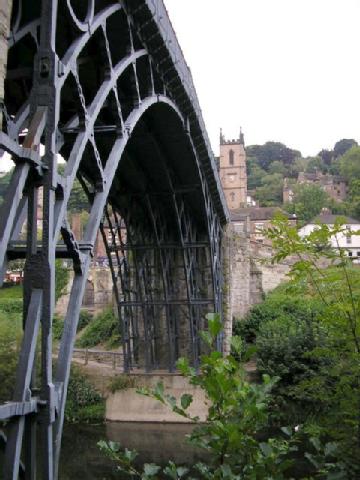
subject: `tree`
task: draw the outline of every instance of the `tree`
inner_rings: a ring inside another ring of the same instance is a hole
[[[69,281],[70,273],[69,269],[65,267],[60,259],[55,260],[55,297],[56,301],[64,294]]]
[[[298,174],[305,171],[308,162],[308,158],[297,157],[286,173],[286,176],[297,178]]]
[[[357,142],[353,139],[342,139],[336,143],[333,150],[335,158],[339,157],[343,155],[350,149],[354,146],[358,146]]]
[[[285,165],[289,166],[292,165],[297,157],[301,157],[301,153],[298,151],[289,148],[285,145],[279,142],[267,142],[263,145],[256,145],[250,146],[246,148],[247,155],[251,157],[255,157],[257,162],[261,168],[268,171],[269,165],[274,161],[279,161]]]
[[[68,208],[71,213],[80,213],[84,211],[89,211],[89,202],[85,192],[78,179],[75,178],[73,185],[68,203]],[[65,165],[66,164],[62,163],[58,165],[58,170],[61,175],[63,175],[65,170]]]
[[[316,185],[310,184],[300,184],[295,187],[293,202],[287,206],[290,213],[295,213],[301,223],[306,223],[320,213],[322,209],[327,205],[328,200],[328,196],[326,192]]]
[[[268,170],[270,174],[276,173],[280,174],[284,176],[286,172],[286,168],[284,164],[280,161],[278,160],[274,160],[269,166]]]
[[[250,157],[251,158],[247,158],[247,186],[248,190],[251,190],[261,186],[261,182],[262,178],[266,175],[266,171],[259,166],[256,162],[256,160]]]
[[[332,162],[334,154],[334,152],[330,150],[324,149],[320,151],[317,156],[321,158],[325,164],[329,166]]]
[[[340,158],[340,169],[341,175],[345,177],[346,180],[350,181],[354,179],[360,179],[360,146],[354,146],[344,153]]]
[[[313,157],[309,158],[305,171],[308,173],[314,173],[318,171],[323,172],[327,171],[326,170],[326,166],[323,160],[320,156],[316,156],[318,157]]]
[[[69,210],[73,213],[77,212],[78,213],[85,211],[89,209],[89,203],[85,193],[79,181],[75,179],[69,200],[68,205]]]
[[[278,173],[272,173],[264,176],[261,181],[262,185],[256,189],[255,195],[261,206],[274,206],[278,205],[282,203],[283,181],[283,176]]]
[[[348,214],[358,219],[360,218],[360,179],[352,179],[349,185],[349,192],[345,206]]]

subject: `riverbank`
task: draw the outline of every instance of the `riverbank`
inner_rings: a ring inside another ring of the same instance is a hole
[[[131,423],[108,422],[101,425],[65,425],[61,458],[59,480],[72,480],[80,478],[86,478],[86,480],[98,480],[104,478],[111,480],[123,478],[116,472],[114,463],[101,452],[97,445],[100,440],[104,440],[117,442],[124,447],[138,451],[137,463],[153,462],[162,465],[167,463],[170,458],[179,464],[193,464],[200,460],[204,460],[204,454],[197,450],[186,442],[186,435],[191,433],[192,426],[183,424]]]
[[[106,420],[110,421],[129,422],[142,422],[189,423],[188,419],[171,411],[169,406],[163,404],[155,399],[137,393],[137,390],[142,387],[154,389],[160,381],[164,386],[164,390],[170,395],[178,399],[185,393],[192,395],[193,399],[192,403],[188,410],[189,415],[199,417],[200,421],[205,421],[207,416],[208,408],[204,391],[198,387],[190,384],[188,379],[178,374],[158,373],[154,374],[131,374],[127,376],[129,386],[113,393],[109,393],[106,400]]]

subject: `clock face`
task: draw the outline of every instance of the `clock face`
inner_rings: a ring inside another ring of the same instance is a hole
[[[236,177],[235,175],[229,175],[229,180],[230,182],[234,182]]]

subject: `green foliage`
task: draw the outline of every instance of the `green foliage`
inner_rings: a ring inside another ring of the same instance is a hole
[[[96,423],[104,421],[105,408],[104,400],[87,378],[79,369],[73,366],[71,372],[67,394],[67,401],[65,411],[65,417],[68,422],[73,423]]]
[[[317,348],[322,348],[326,346],[327,332],[325,328],[314,315],[312,319],[310,311],[308,317],[285,315],[280,316],[273,320],[264,322],[260,325],[256,340],[257,354],[257,364],[259,371],[271,375],[278,375],[281,379],[280,386],[282,387],[296,384],[305,379],[312,377],[319,372],[320,367],[326,360],[322,357],[317,357],[309,354]]]
[[[79,213],[85,211],[89,209],[89,203],[86,195],[79,181],[76,179],[74,182],[73,186],[69,200],[68,207],[72,213]]]
[[[255,157],[259,166],[267,171],[270,164],[275,161],[279,161],[285,165],[289,166],[294,163],[294,162],[297,157],[301,157],[301,153],[299,151],[293,150],[287,147],[283,144],[279,142],[267,142],[263,145],[258,145],[248,146],[246,149],[247,155],[251,157]]]
[[[52,326],[53,330],[53,339],[56,340],[60,340],[63,332],[64,326],[64,319],[59,316],[55,314],[53,318],[53,322]]]
[[[15,286],[8,287],[4,287],[0,289],[0,300],[7,299],[22,299],[23,291],[22,285],[13,285]]]
[[[59,316],[55,314],[53,318],[53,339],[55,340],[59,340],[61,339],[64,328],[64,319]],[[77,331],[79,331],[86,327],[91,321],[93,317],[90,313],[85,310],[81,310],[80,312],[78,326]]]
[[[303,238],[299,236],[297,231],[288,225],[285,218],[278,217],[273,226],[268,232],[268,237],[272,240],[275,251],[273,261],[277,262],[291,256],[296,259],[291,271],[294,284],[301,285],[303,297],[315,298],[322,305],[319,314],[310,322],[313,329],[318,321],[324,339],[323,344],[317,340],[314,348],[306,344],[306,357],[317,362],[317,367],[309,374],[292,379],[293,385],[290,391],[293,398],[302,408],[305,400],[311,407],[308,422],[314,422],[326,440],[336,441],[347,471],[347,476],[338,478],[358,478],[360,474],[360,439],[359,435],[360,429],[359,404],[360,388],[360,271],[350,263],[345,250],[328,248],[329,240],[348,231],[340,218],[333,227],[319,225],[318,229]],[[268,350],[277,348],[274,343],[288,345],[290,349],[294,336],[286,330],[277,332],[279,336],[267,345]],[[321,268],[325,258],[329,266]],[[284,358],[282,365],[288,361]],[[272,367],[276,371],[275,362]]]
[[[55,291],[55,297],[57,301],[61,295],[64,294],[69,280],[69,269],[64,266],[62,260],[56,260],[55,265],[55,282],[56,286]],[[13,286],[0,289],[0,301],[4,300],[8,301],[14,299],[18,300],[17,304],[19,305],[22,304],[22,300],[23,290],[22,285]],[[19,308],[13,302],[14,309]],[[11,306],[6,308],[12,308]]]
[[[83,309],[81,310],[80,311],[78,325],[77,331],[79,331],[83,329],[89,324],[93,321],[93,315],[88,311],[84,309]]]
[[[98,315],[87,325],[77,343],[79,347],[84,348],[94,347],[99,344],[107,343],[110,348],[119,344],[120,340],[119,327],[119,322],[111,307],[109,307]]]
[[[0,288],[0,312],[9,313],[15,313],[22,314],[23,308],[22,298],[23,290],[21,285],[15,285],[17,286],[6,287]]]
[[[332,163],[334,156],[334,152],[331,150],[324,149],[320,151],[317,156],[321,158],[323,162],[323,164],[328,166]]]
[[[72,213],[80,213],[89,210],[89,203],[86,195],[78,179],[75,178],[68,204],[69,211]],[[65,164],[58,164],[58,170],[60,174],[63,174],[65,169]]]
[[[181,373],[194,385],[199,387],[205,392],[209,406],[206,423],[200,424],[198,418],[191,415],[188,410],[193,400],[192,395],[184,393],[179,400],[166,393],[163,384],[159,382],[154,390],[140,389],[140,393],[156,399],[169,407],[173,411],[195,423],[196,427],[189,436],[189,440],[192,445],[209,453],[207,464],[199,463],[194,466],[196,478],[213,479],[241,479],[245,480],[265,478],[283,479],[292,462],[287,458],[292,448],[290,439],[281,435],[276,438],[261,440],[261,434],[268,426],[268,406],[270,399],[270,393],[277,380],[264,375],[262,384],[252,384],[247,381],[243,364],[231,355],[224,358],[221,353],[213,350],[210,353],[202,356],[199,373],[183,358],[178,361],[177,366]],[[156,478],[160,471],[159,467],[151,464],[144,465],[141,470],[134,467],[132,463],[137,454],[128,450],[123,451],[118,444],[101,442],[99,447],[108,455],[117,462],[119,470],[138,478]],[[218,315],[210,314],[208,318],[209,330],[201,335],[208,348],[213,347],[217,336],[222,330]],[[194,478],[187,468],[176,466],[171,460],[162,471],[163,475],[172,479],[185,478]],[[232,345],[237,358],[247,361],[249,355],[238,338],[234,338]]]
[[[247,160],[247,186],[249,190],[251,190],[261,186],[262,180],[262,178],[268,173],[260,167],[254,160],[254,159],[248,157]]]
[[[0,390],[0,403],[7,401],[12,397],[13,388],[14,386],[15,374],[18,358],[19,349],[22,336],[21,321],[21,315],[11,312],[2,312],[0,306]]]
[[[305,223],[312,219],[321,212],[322,208],[326,206],[328,202],[328,196],[325,191],[316,185],[310,184],[298,184],[294,189],[294,195],[293,202],[287,206],[289,213],[295,213],[300,223]]]
[[[111,378],[111,379],[108,385],[108,388],[111,393],[114,393],[118,391],[125,390],[129,388],[133,388],[136,387],[136,379],[133,377],[128,376],[130,375],[118,375],[116,376]]]
[[[360,217],[360,178],[355,178],[350,181],[349,186],[349,193],[347,198],[347,202],[345,204],[345,210],[346,214],[359,219]]]
[[[67,285],[69,281],[69,269],[64,266],[62,261],[60,260],[56,260],[55,263],[55,297],[56,301],[65,293]]]
[[[339,158],[340,164],[340,171],[343,176],[349,181],[360,178],[360,146],[354,146],[351,148]]]
[[[0,205],[3,201],[3,198],[6,192],[8,186],[14,169],[13,168],[3,176],[0,179]]]
[[[282,203],[283,181],[282,175],[278,173],[274,173],[263,176],[261,182],[261,186],[257,188],[255,194],[256,198],[262,206],[268,206],[277,205]]]
[[[279,174],[283,176],[286,174],[286,168],[284,164],[280,161],[279,160],[275,160],[269,165],[268,170],[270,174],[275,174],[275,173]]]
[[[357,142],[353,139],[343,139],[335,143],[334,150],[333,150],[335,158],[339,157],[343,155],[354,146],[358,146]]]
[[[322,172],[326,171],[326,167],[324,163],[322,158],[320,156],[316,157],[309,158],[306,167],[305,171],[308,173],[314,173],[318,171]]]
[[[243,338],[247,343],[251,343],[255,342],[260,326],[267,322],[270,322],[279,318],[286,319],[290,322],[298,320],[308,324],[317,314],[319,310],[318,302],[312,299],[306,299],[298,293],[293,291],[290,292],[290,287],[286,290],[282,287],[280,287],[266,297],[265,301],[260,304],[254,306],[243,319],[235,321],[233,328],[233,333]]]
[[[12,298],[3,298],[5,299],[0,299],[0,311],[6,313],[17,313],[21,314],[23,310],[23,304],[22,299]]]

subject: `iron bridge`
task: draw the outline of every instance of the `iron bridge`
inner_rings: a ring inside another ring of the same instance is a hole
[[[162,0],[14,0],[11,24],[4,102],[1,106],[2,120],[0,148],[11,155],[15,165],[0,212],[0,275],[2,283],[9,261],[25,258],[23,314],[23,337],[12,400],[0,406],[0,442],[4,447],[3,479],[57,479],[69,371],[79,315],[97,234],[100,229],[105,246],[111,271],[123,346],[125,371],[141,366],[147,371],[164,367],[174,372],[176,359],[186,354],[196,368],[201,351],[199,331],[206,327],[205,313],[222,311],[221,237],[228,215],[214,160],[189,69],[185,62]],[[58,356],[53,358],[52,323],[55,300],[55,258],[66,258],[71,261],[74,273]],[[87,205],[86,225],[81,238],[76,238],[69,221],[69,204],[77,181],[86,197]]]

